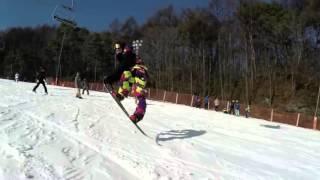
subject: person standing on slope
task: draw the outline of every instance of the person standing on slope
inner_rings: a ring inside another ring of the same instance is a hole
[[[18,82],[19,80],[19,74],[20,73],[16,72],[15,77],[15,82]]]
[[[89,74],[89,70],[88,68],[81,74],[82,88],[82,94],[83,96],[85,91],[86,91],[88,96],[89,94],[89,84],[88,80]]]
[[[40,71],[37,75],[37,83],[35,87],[33,88],[33,92],[36,92],[36,90],[40,84],[42,84],[44,88],[46,94],[48,94],[47,89],[45,83],[46,76],[45,69],[42,67],[40,67]]]
[[[77,72],[75,78],[75,82],[74,80],[75,84],[76,92],[76,97],[82,99],[80,91],[81,91],[81,85],[82,85],[81,81],[80,72]]]

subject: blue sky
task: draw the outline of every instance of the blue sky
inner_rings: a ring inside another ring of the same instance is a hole
[[[116,18],[120,20],[126,19],[127,17],[132,16],[136,18],[139,23],[142,23],[155,12],[159,9],[165,7],[171,3],[176,9],[198,7],[203,7],[207,6],[209,0],[115,0],[74,0],[75,4],[75,19],[79,25],[79,26],[86,27],[91,30],[98,31],[106,30],[111,22]],[[63,4],[70,5],[72,0],[0,0],[0,30],[1,30],[16,26],[35,26],[45,24],[58,24],[52,20],[51,15],[56,5]],[[58,13],[68,16],[71,16],[60,7]]]

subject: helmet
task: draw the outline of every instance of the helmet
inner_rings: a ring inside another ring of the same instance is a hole
[[[124,52],[132,52],[133,48],[131,45],[125,45],[124,50]]]

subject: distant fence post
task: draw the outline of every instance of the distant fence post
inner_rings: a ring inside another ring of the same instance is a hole
[[[296,126],[299,127],[300,115],[300,113],[298,113],[297,117]]]
[[[165,101],[166,95],[166,91],[164,91],[163,97],[163,101]]]
[[[148,97],[150,100],[150,96],[151,92],[149,87],[148,91],[149,93],[148,92]]]
[[[176,104],[178,104],[178,101],[179,95],[180,94],[176,93]]]
[[[315,115],[313,123],[313,129],[316,130],[317,128],[317,117]]]
[[[194,99],[194,95],[192,95],[191,103],[190,106],[194,105],[193,104]]]
[[[273,108],[271,111],[270,121],[273,122],[273,118],[274,110]]]

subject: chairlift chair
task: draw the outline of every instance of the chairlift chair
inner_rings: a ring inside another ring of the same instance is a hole
[[[60,22],[72,27],[76,28],[77,26],[76,22],[74,20],[75,17],[74,12],[74,5],[73,0],[71,0],[71,6],[63,5],[57,5],[54,10],[52,14],[53,19]]]
[[[66,24],[70,26],[75,27],[77,26],[76,22],[74,21],[59,17],[60,16],[54,15],[53,18],[58,21],[62,23]]]

